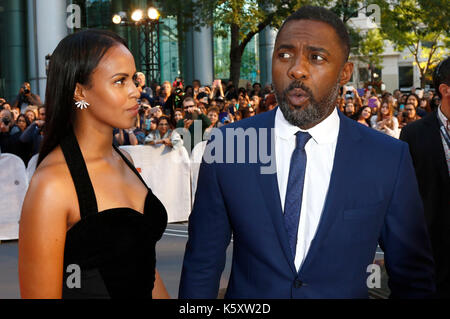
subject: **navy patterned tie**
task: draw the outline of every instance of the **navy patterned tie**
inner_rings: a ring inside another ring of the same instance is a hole
[[[305,149],[305,145],[312,136],[307,132],[302,132],[300,131],[296,133],[296,147],[291,157],[288,181],[284,209],[284,221],[293,257],[295,258],[297,239],[298,229],[300,214],[306,167],[307,158]]]

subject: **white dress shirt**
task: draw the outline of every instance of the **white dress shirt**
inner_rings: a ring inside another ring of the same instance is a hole
[[[329,186],[340,123],[340,120],[336,108],[324,121],[310,129],[306,130],[312,137],[306,144],[305,149],[307,157],[307,161],[299,225],[298,230],[295,263],[297,271],[303,263],[316,232],[322,213]],[[281,204],[284,213],[284,207],[289,174],[291,156],[295,148],[296,142],[296,138],[295,133],[302,130],[298,127],[291,124],[287,121],[278,107],[275,118],[275,151],[277,175]]]
[[[439,129],[440,133],[442,142],[446,159],[449,175],[450,177],[450,150],[447,143],[446,142],[442,132]],[[441,109],[441,106],[439,106],[438,111],[438,116],[444,127],[449,135],[450,135],[450,130],[448,129],[450,125],[449,126],[449,121],[443,113]]]

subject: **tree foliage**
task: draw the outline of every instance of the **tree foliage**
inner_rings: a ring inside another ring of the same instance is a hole
[[[436,65],[441,57],[445,54],[448,54],[450,10],[450,2],[447,0],[402,0],[394,1],[379,0],[373,1],[381,7],[381,33],[384,38],[391,41],[396,49],[400,51],[407,49],[410,53],[419,69],[421,80],[421,86],[424,87],[426,77]]]

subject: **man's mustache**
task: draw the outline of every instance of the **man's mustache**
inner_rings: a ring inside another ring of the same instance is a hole
[[[283,91],[284,95],[288,95],[290,91],[296,88],[300,88],[301,89],[307,93],[308,97],[311,97],[314,101],[314,97],[312,91],[306,86],[305,86],[303,82],[299,81],[294,81]]]

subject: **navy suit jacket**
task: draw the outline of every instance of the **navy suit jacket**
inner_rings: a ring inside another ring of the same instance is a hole
[[[220,277],[225,265],[226,249],[233,236],[233,251],[232,270],[225,298],[368,298],[367,279],[369,275],[366,268],[373,262],[378,242],[383,249],[392,297],[411,298],[427,297],[434,293],[433,272],[434,265],[424,217],[423,207],[407,144],[359,124],[339,112],[340,126],[333,167],[328,192],[317,231],[303,264],[297,273],[284,226],[276,174],[261,174],[260,168],[265,165],[261,160],[251,164],[249,156],[252,145],[245,147],[246,159],[244,163],[207,163],[204,158],[200,169],[194,207],[189,219],[189,236],[185,253],[178,298],[217,298]],[[225,133],[226,128],[273,128],[277,108],[268,112],[222,127],[225,146],[228,138]],[[274,143],[269,134],[259,138],[256,149],[267,148],[270,155],[274,149]],[[234,155],[227,154],[224,145],[224,156],[236,156],[238,146],[234,146]]]

